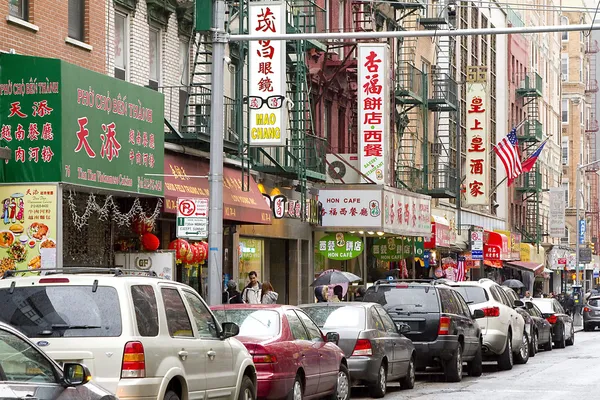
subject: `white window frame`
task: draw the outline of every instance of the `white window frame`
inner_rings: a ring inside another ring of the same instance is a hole
[[[564,237],[560,238],[561,244],[563,244],[568,245],[570,242],[570,231],[568,227],[565,227],[565,233],[566,237]]]
[[[124,32],[123,49],[124,55],[125,81],[130,81],[130,47],[129,43],[130,39],[130,16],[128,13],[115,9],[114,14],[113,28],[115,32],[114,33],[116,36],[116,19],[117,15],[124,18]],[[114,62],[114,69],[122,69],[116,66],[116,56]]]
[[[150,41],[153,33],[157,35],[157,44],[156,49],[157,55],[156,60],[157,64],[156,68],[157,76],[156,75],[157,80],[153,79],[154,77],[150,76],[150,72],[151,70],[150,66],[152,62],[150,58],[150,52],[148,52],[149,58],[149,79],[148,77],[149,82],[155,82],[156,86],[160,86],[162,81],[161,77],[162,65],[162,37],[163,39],[162,31],[163,30],[159,28],[151,25],[149,27],[149,41],[148,43],[150,47]]]
[[[569,137],[564,136],[562,137],[561,150],[561,164],[564,165],[569,165]],[[564,153],[563,153],[566,148],[566,157],[564,157]]]
[[[565,53],[561,54],[561,78],[563,82],[565,82],[569,80],[569,55]]]
[[[179,61],[183,63],[182,65],[179,65],[179,76],[178,85],[188,86],[190,81],[190,52],[189,39],[179,40]]]
[[[562,98],[564,99],[561,99],[561,120],[562,124],[568,124],[569,122],[569,101],[570,100]],[[564,118],[565,114],[566,112],[566,119]]]
[[[569,32],[567,31],[563,32],[562,33],[561,38],[563,42],[568,42],[569,38]],[[560,22],[561,25],[569,25],[569,21],[567,17],[566,16],[562,16],[564,17],[561,17]]]

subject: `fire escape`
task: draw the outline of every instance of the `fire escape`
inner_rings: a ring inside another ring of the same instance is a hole
[[[597,94],[599,89],[596,74],[596,58],[599,51],[598,41],[594,40],[589,40],[586,44],[585,54],[589,62],[589,76],[587,80],[585,92],[590,98],[591,110],[590,119],[586,122],[585,131],[589,146],[589,161],[593,161],[597,159],[597,153],[596,149],[597,143],[596,137],[599,129],[596,113],[596,108]],[[590,229],[592,241],[595,245],[594,248],[597,254],[599,250],[597,247],[600,228],[600,216],[599,195],[600,185],[598,173],[599,168],[596,163],[586,168],[587,179],[590,185],[590,200],[591,204],[587,207],[589,210],[586,215],[591,222]]]
[[[541,76],[536,73],[528,73],[524,78],[515,92],[523,99],[527,112],[526,119],[522,128],[518,133],[518,139],[521,147],[522,159],[526,159],[538,148],[543,136],[539,113],[539,99],[542,95],[543,82]],[[540,244],[544,235],[542,219],[540,215],[540,206],[542,199],[542,178],[540,168],[540,163],[536,163],[531,171],[521,175],[516,186],[517,193],[521,196],[523,202],[526,206],[526,214],[524,224],[520,228],[523,241],[536,245]]]

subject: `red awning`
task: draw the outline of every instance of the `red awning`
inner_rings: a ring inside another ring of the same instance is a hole
[[[507,253],[508,239],[506,235],[496,232],[484,230],[484,259],[495,260],[501,260],[502,253]]]
[[[509,262],[506,262],[507,266],[510,267],[521,270],[532,272],[536,275],[541,275],[544,269],[544,265],[536,262],[513,261]]]
[[[501,261],[497,260],[484,260],[484,265],[489,267],[498,268],[503,268],[502,263]]]
[[[208,162],[197,158],[175,155],[167,153],[164,160],[165,181],[165,213],[177,213],[177,198],[209,198],[209,185],[207,176],[209,172],[209,166]],[[243,191],[241,171],[235,169],[224,167],[223,174],[223,215],[224,219],[249,224],[263,224],[270,225],[272,221],[272,212],[266,203],[253,178],[250,177],[249,191]]]
[[[447,219],[438,216],[432,215],[431,220],[431,239],[427,241],[423,244],[425,249],[433,249],[437,247],[443,247],[447,248],[451,246],[450,239],[450,232],[449,223]]]

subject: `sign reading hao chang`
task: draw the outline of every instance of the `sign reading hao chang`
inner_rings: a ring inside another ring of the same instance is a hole
[[[100,188],[155,195],[163,195],[163,178],[155,176],[162,174],[164,153],[163,128],[164,103],[163,95],[152,90],[87,70],[60,60],[7,54],[0,54],[0,120],[2,145],[12,150],[12,159],[6,161],[3,171],[4,182],[66,182]]]
[[[387,164],[388,144],[390,95],[389,94],[389,47],[385,44],[368,44],[358,44],[358,109],[359,149],[360,171],[377,184],[384,184],[387,180]],[[363,179],[364,183],[369,183]]]
[[[275,40],[249,41],[249,87],[248,106],[250,114],[249,131],[249,146],[282,146],[286,144],[287,135],[286,68],[286,42]],[[248,7],[249,19],[249,35],[268,34],[281,34],[286,32],[287,14],[286,3],[279,1],[271,1],[267,2],[251,2]]]

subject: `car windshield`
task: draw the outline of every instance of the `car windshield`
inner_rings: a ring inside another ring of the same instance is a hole
[[[365,323],[365,311],[364,307],[346,306],[333,306],[313,306],[303,307],[303,309],[317,324],[321,328],[326,330],[330,329],[349,328],[364,329]]]
[[[468,304],[478,304],[486,302],[489,300],[488,296],[486,292],[483,288],[476,286],[453,286],[452,288],[461,294],[462,296]]]
[[[439,312],[439,303],[437,297],[435,288],[428,286],[410,286],[398,285],[396,286],[373,286],[367,289],[363,301],[366,302],[373,302],[378,303],[388,308],[392,307],[397,309],[395,310],[401,312],[420,313]]]
[[[117,292],[114,288],[98,286],[94,292],[91,286],[48,286],[16,287],[12,293],[7,289],[0,290],[0,321],[14,326],[29,337],[117,337],[121,335],[122,327],[120,305]]]
[[[56,383],[56,377],[54,368],[51,363],[36,349],[30,344],[21,338],[11,332],[0,329],[0,380],[11,382],[27,382],[50,383]]]
[[[215,310],[214,313],[220,322],[233,322],[239,326],[239,336],[266,339],[272,338],[280,334],[280,317],[278,312],[271,310],[237,309],[222,309],[220,310]]]
[[[532,302],[539,308],[542,313],[555,313],[555,312],[552,305],[552,301],[538,300],[533,299]]]

